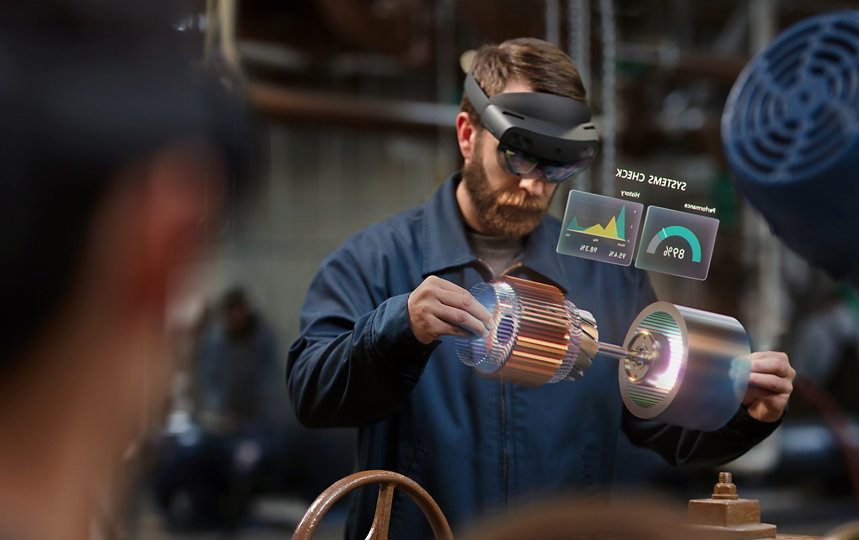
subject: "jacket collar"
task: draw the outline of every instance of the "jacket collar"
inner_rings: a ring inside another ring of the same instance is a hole
[[[454,266],[460,266],[478,261],[467,242],[464,219],[457,203],[455,193],[458,185],[461,180],[461,173],[457,172],[449,177],[425,205],[425,212],[423,238],[423,263],[422,272],[424,277]]]
[[[461,179],[461,173],[457,172],[450,176],[426,204],[423,235],[423,259],[422,272],[424,277],[441,271],[448,268],[476,263],[478,259],[469,246],[466,237],[465,223],[454,194]],[[559,228],[555,219],[547,215],[543,217],[537,228],[527,236],[522,264],[525,272],[539,274],[534,277],[540,281],[547,281],[566,292],[566,288],[562,285],[565,275],[561,261],[561,256],[554,251],[558,241]]]

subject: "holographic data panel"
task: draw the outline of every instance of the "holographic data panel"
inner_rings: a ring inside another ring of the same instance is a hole
[[[557,248],[558,253],[626,266],[631,264],[643,208],[642,204],[576,190],[570,190],[563,222],[563,226]]]
[[[635,264],[638,268],[701,280],[707,277],[719,224],[718,219],[683,212],[655,206],[649,206],[647,212]]]

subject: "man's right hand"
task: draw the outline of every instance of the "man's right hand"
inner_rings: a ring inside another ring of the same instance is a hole
[[[470,337],[487,335],[491,325],[491,313],[465,289],[453,283],[435,276],[429,276],[410,294],[407,303],[410,323],[414,334],[421,343],[428,344],[443,335]]]

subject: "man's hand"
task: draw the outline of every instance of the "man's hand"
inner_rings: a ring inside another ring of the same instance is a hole
[[[782,352],[765,351],[752,353],[751,358],[751,372],[749,380],[749,385],[743,400],[749,414],[755,419],[765,422],[773,422],[781,418],[787,405],[789,397],[793,389],[793,380],[796,374],[795,370],[790,366],[788,356]]]
[[[491,324],[491,313],[465,289],[435,276],[428,276],[410,295],[407,303],[410,323],[414,334],[421,343],[428,344],[439,337],[445,335],[470,337],[486,335]]]

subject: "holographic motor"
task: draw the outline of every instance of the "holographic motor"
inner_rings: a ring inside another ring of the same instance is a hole
[[[596,357],[619,359],[618,374],[621,395],[627,409],[638,417],[710,432],[725,424],[735,413],[746,391],[751,367],[749,339],[742,325],[734,318],[662,301],[653,303],[640,312],[630,327],[622,346],[600,342],[597,323],[589,312],[577,307],[552,285],[505,276],[492,281],[475,285],[470,292],[493,314],[493,328],[488,336],[476,338],[456,338],[455,347],[460,360],[486,377],[532,387],[564,380],[573,381],[584,377]]]

